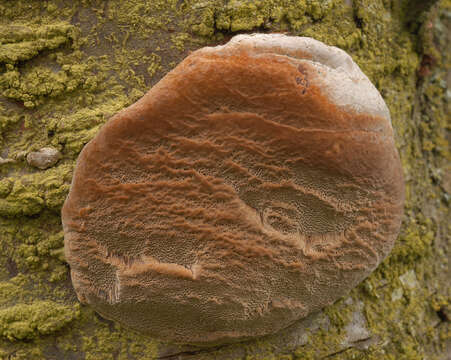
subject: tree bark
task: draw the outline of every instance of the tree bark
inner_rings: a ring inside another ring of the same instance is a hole
[[[450,340],[450,272],[448,267],[450,232],[451,168],[449,107],[451,20],[451,1],[389,0],[204,0],[125,0],[47,0],[0,0],[0,359],[292,359],[451,359]],[[398,148],[401,156],[406,184],[405,217],[400,235],[391,254],[375,272],[343,299],[276,334],[249,342],[208,348],[163,343],[133,332],[103,318],[88,307],[79,304],[71,284],[69,268],[64,258],[60,211],[69,189],[73,168],[79,152],[111,115],[134,102],[194,49],[223,43],[234,35],[242,32],[281,32],[296,36],[309,36],[343,49],[349,53],[382,94],[390,110]],[[47,152],[54,156],[36,165],[26,159]]]

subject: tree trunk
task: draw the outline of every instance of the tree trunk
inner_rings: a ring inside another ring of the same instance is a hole
[[[451,359],[450,340],[450,272],[448,267],[450,231],[451,169],[449,106],[451,21],[451,2],[447,0],[203,0],[47,0],[0,0],[0,359],[256,359]],[[343,49],[349,53],[382,94],[390,110],[397,144],[402,160],[406,184],[405,216],[401,232],[391,253],[374,273],[343,299],[276,334],[249,342],[208,348],[166,344],[133,332],[103,318],[88,307],[79,304],[70,280],[69,268],[64,258],[60,210],[70,187],[72,171],[79,152],[111,115],[134,102],[193,50],[204,46],[224,43],[236,33],[279,32],[297,36],[308,36]]]

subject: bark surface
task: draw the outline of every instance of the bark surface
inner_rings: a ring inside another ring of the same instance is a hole
[[[110,0],[106,1],[82,0],[16,1],[0,0],[0,359],[100,359],[111,360],[152,359],[407,359],[450,359],[450,330],[449,247],[450,235],[451,169],[449,107],[451,1],[339,0],[263,0],[259,1],[231,0],[154,0]],[[108,118],[137,100],[192,51],[207,45],[223,44],[236,33],[280,32],[296,36],[308,36],[343,49],[350,55],[381,93],[390,110],[396,145],[400,154],[406,185],[406,202],[401,232],[390,255],[366,280],[337,302],[273,335],[242,343],[205,348],[164,343],[129,330],[96,314],[90,307],[80,304],[73,289],[63,249],[63,235],[60,212],[70,187],[75,161],[84,145],[94,137]]]

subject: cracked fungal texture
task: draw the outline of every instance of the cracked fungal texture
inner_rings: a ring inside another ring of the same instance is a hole
[[[136,103],[114,116],[80,154],[74,175],[71,190],[63,208],[66,258],[71,267],[72,282],[81,302],[90,304],[103,316],[158,338],[182,343],[217,344],[270,334],[335,301],[363,280],[389,252],[398,233],[402,216],[404,187],[400,162],[394,143],[389,113],[379,93],[346,52],[309,38],[259,34],[235,36],[227,45],[201,49],[191,54]]]

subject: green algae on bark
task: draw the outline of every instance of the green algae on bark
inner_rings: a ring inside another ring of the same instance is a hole
[[[154,359],[160,354],[175,354],[178,350],[191,359],[318,359],[326,357],[337,359],[442,359],[444,342],[450,337],[449,323],[443,322],[436,313],[450,309],[450,294],[446,287],[446,272],[450,227],[445,220],[449,215],[451,170],[444,165],[449,161],[449,84],[446,75],[450,60],[448,51],[451,1],[430,1],[429,11],[418,16],[421,27],[414,34],[408,22],[418,1],[368,0],[229,0],[145,1],[141,0],[19,1],[0,0],[0,157],[11,160],[0,165],[0,312],[1,316],[0,359]],[[379,89],[389,107],[406,177],[406,215],[403,229],[392,253],[376,272],[350,294],[353,305],[340,301],[325,310],[317,320],[321,327],[312,327],[300,338],[308,339],[297,346],[269,338],[250,343],[206,351],[169,347],[122,328],[101,318],[87,307],[78,307],[62,252],[62,237],[59,211],[70,184],[72,170],[79,152],[111,115],[134,102],[163,76],[191,50],[222,41],[237,32],[283,32],[294,35],[309,36],[346,50]],[[363,312],[373,341],[362,347],[343,348],[344,330],[359,300],[364,304]],[[58,166],[44,171],[30,168],[24,160],[24,154],[51,145],[64,154]],[[68,327],[54,323],[54,309],[59,309],[71,319]],[[48,315],[33,319],[38,308]],[[18,310],[28,316],[20,319]]]

